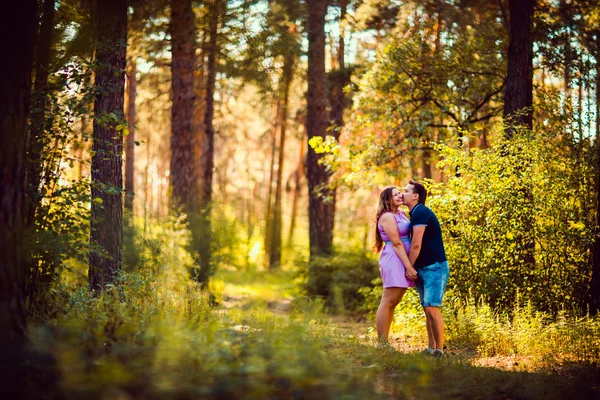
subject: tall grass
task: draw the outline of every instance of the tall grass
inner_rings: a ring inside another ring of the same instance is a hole
[[[523,366],[528,369],[544,369],[572,363],[600,366],[600,317],[582,316],[564,309],[555,318],[549,314],[535,310],[531,303],[527,302],[517,301],[511,310],[499,312],[493,311],[486,303],[470,300],[465,303],[449,292],[446,297],[442,309],[445,322],[446,343],[449,349],[458,352],[471,352],[480,357],[507,356],[517,356],[524,361]],[[418,295],[415,290],[408,290],[395,312],[394,324],[392,328],[392,335],[400,339],[408,350],[422,348],[428,343],[423,314],[418,301]],[[381,287],[377,286],[373,289],[366,288],[363,290],[366,300],[365,307],[373,318],[381,293]]]

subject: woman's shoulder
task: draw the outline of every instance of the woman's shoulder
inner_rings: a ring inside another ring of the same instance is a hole
[[[385,212],[379,217],[379,221],[390,221],[395,219],[395,214],[391,212]]]

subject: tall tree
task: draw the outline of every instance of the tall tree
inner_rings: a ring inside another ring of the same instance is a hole
[[[30,90],[34,48],[36,37],[37,0],[24,0],[6,4],[4,10],[6,21],[0,28],[0,50],[3,60],[7,60],[0,75],[0,238],[3,247],[0,253],[0,352],[2,359],[0,370],[7,383],[18,383],[18,359],[20,350],[26,339],[26,321],[23,294],[25,281],[23,258],[23,240],[25,177],[25,153],[27,120],[29,111]]]
[[[595,205],[596,216],[595,220],[592,265],[591,290],[591,297],[590,312],[594,315],[600,312],[600,142],[596,139],[595,141],[596,155],[596,177],[595,186],[596,200]],[[600,131],[600,40],[600,30],[596,30],[595,35],[596,83],[596,127],[596,137],[597,139]]]
[[[509,31],[508,66],[506,85],[504,95],[504,116],[511,119],[515,125],[523,125],[530,129],[532,128],[533,79],[533,17],[535,0],[509,0]],[[511,137],[514,131],[510,126],[505,133],[506,137]]]
[[[41,180],[42,167],[41,154],[43,147],[46,116],[47,109],[48,81],[55,14],[55,0],[45,0],[42,9],[41,24],[39,30],[39,39],[36,47],[34,92],[32,99],[31,128],[27,145],[27,188],[30,194],[28,198],[28,208],[26,217],[28,226],[33,225],[34,215],[41,197],[38,191]]]
[[[328,125],[328,112],[327,77],[325,69],[325,16],[328,3],[320,0],[307,0],[308,16],[307,22],[308,44],[308,69],[307,74],[308,82],[306,128],[309,142],[313,137],[325,137]],[[329,197],[330,193],[328,188],[329,178],[329,173],[324,165],[319,165],[319,160],[322,156],[309,147],[307,155],[307,173],[309,193],[309,230],[310,252],[311,256],[331,253],[332,247],[334,216],[334,207]]]
[[[137,94],[137,58],[143,38],[143,29],[146,21],[143,1],[137,0],[129,0],[128,5],[134,9],[130,18],[128,38],[129,40],[127,66],[126,97],[127,101],[126,106],[126,115],[129,134],[126,136],[125,159],[125,209],[133,213],[133,205],[135,185],[134,171],[135,157],[136,127],[137,110],[136,106]]]
[[[135,144],[136,103],[137,91],[137,66],[135,57],[129,57],[127,78],[127,114],[126,112],[129,133],[126,137],[125,178],[125,209],[131,212],[133,211],[133,199],[135,186],[134,179]]]
[[[171,147],[171,154],[170,173],[174,206],[179,207],[188,214],[195,213],[196,209],[196,182],[194,164],[194,45],[195,36],[194,17],[191,0],[171,0],[171,26],[172,68]]]
[[[200,145],[201,149],[200,168],[202,174],[200,178],[200,215],[199,226],[204,238],[200,242],[200,268],[197,279],[201,284],[203,288],[207,287],[209,279],[212,273],[211,264],[211,243],[212,239],[211,216],[212,188],[214,161],[214,96],[217,68],[217,59],[219,51],[218,37],[219,33],[219,23],[226,9],[227,4],[226,0],[211,0],[209,6],[209,22],[206,73],[205,107],[204,120],[204,134]]]
[[[122,169],[124,102],[127,32],[127,0],[108,0],[98,2],[96,13],[97,38],[96,51],[97,68],[95,81],[96,93],[94,101],[93,152],[91,169],[92,185],[92,201],[91,244],[97,248],[90,256],[89,275],[90,287],[95,290],[102,290],[106,284],[113,283],[122,267],[122,233],[123,199],[122,195],[123,183]]]
[[[508,67],[504,97],[504,117],[507,122],[504,133],[508,140],[514,136],[516,126],[521,126],[532,130],[533,120],[533,19],[535,0],[509,0],[509,34]],[[526,270],[513,270],[511,279],[522,284],[526,284],[527,280],[526,272],[533,269],[535,262],[535,240],[533,230],[535,223],[533,213],[529,210],[533,205],[533,197],[532,190],[528,182],[524,182],[521,186],[516,188],[524,200],[525,213],[518,218],[520,224],[515,240],[521,253],[522,265]]]
[[[273,209],[270,252],[269,257],[269,269],[276,269],[281,264],[282,222],[282,197],[283,175],[283,168],[289,103],[289,96],[295,68],[296,56],[290,49],[290,53],[285,56],[282,75],[281,104],[280,120],[278,124],[280,130],[278,150],[278,164],[275,193],[275,199]]]

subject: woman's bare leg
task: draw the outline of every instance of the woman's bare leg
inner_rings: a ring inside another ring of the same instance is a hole
[[[398,305],[407,289],[405,288],[394,287],[390,288],[384,288],[383,294],[380,303],[376,316],[376,325],[379,342],[387,342],[391,325],[393,318],[393,313],[396,306]]]

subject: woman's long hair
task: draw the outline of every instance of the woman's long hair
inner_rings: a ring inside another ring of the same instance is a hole
[[[380,197],[375,222],[376,225],[375,230],[375,243],[372,248],[373,252],[378,253],[382,250],[383,246],[383,240],[380,233],[378,223],[379,219],[381,215],[387,212],[392,212],[392,202],[393,198],[392,193],[396,186],[388,186],[380,193]]]

